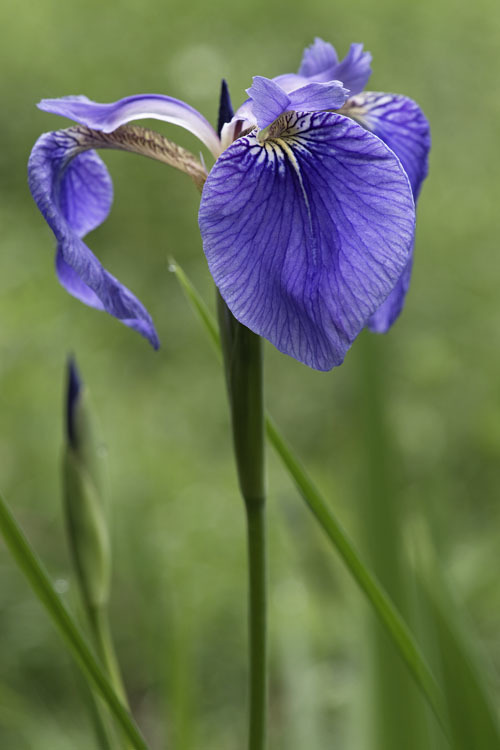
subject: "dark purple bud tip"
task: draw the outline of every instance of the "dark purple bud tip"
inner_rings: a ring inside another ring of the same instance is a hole
[[[219,105],[218,119],[217,132],[220,137],[223,126],[231,120],[234,114],[229,91],[227,83],[225,79],[222,78]]]
[[[67,365],[67,382],[66,405],[66,417],[67,437],[72,448],[76,450],[78,443],[78,438],[76,432],[76,410],[82,387],[82,382],[76,364],[74,357],[69,355]]]

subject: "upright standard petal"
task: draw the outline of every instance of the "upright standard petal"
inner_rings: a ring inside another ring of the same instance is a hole
[[[290,110],[296,110],[312,112],[333,109],[339,109],[344,103],[349,93],[342,85],[341,81],[331,81],[323,83],[311,82],[287,94],[278,83],[265,77],[254,76],[252,86],[246,91],[250,96],[252,111],[258,125],[262,129],[267,127],[282,114]]]
[[[350,90],[351,94],[355,94],[363,90],[371,74],[371,53],[363,51],[363,45],[358,43],[351,44],[349,51],[345,58],[340,63],[334,47],[317,37],[313,44],[304,51],[302,62],[299,71],[299,76],[306,76],[310,81],[324,82],[334,80],[342,81],[345,87]]]
[[[111,181],[104,164],[94,152],[88,151],[93,145],[87,133],[77,128],[43,134],[33,147],[28,166],[29,186],[35,202],[55,235],[57,243],[56,267],[60,281],[70,293],[89,305],[106,311],[146,337],[154,347],[158,348],[158,338],[149,313],[134,295],[106,270],[82,240],[84,235],[96,227],[107,217],[112,201],[112,188]]]
[[[209,175],[203,191],[199,219],[204,248],[212,275],[231,311],[240,322],[271,341],[279,350],[318,370],[328,370],[341,363],[351,343],[394,286],[408,262],[414,234],[414,205],[407,177],[398,159],[382,142],[348,118],[332,113],[288,113],[282,117],[282,131],[261,143],[252,133],[239,139],[222,154]]]
[[[317,36],[311,45],[304,50],[302,61],[299,70],[299,75],[312,79],[319,80],[329,80],[325,77],[338,63],[338,56],[334,47]]]
[[[246,90],[251,100],[252,111],[258,125],[262,129],[267,127],[283,113],[290,108],[290,98],[282,89],[279,85],[270,79],[260,76],[255,76],[251,87]]]
[[[354,94],[362,91],[365,87],[371,75],[371,64],[372,58],[371,53],[363,51],[363,44],[357,43],[352,43],[350,47],[349,51],[345,58],[336,66],[333,72],[333,77],[343,81],[344,85]]]
[[[96,103],[83,96],[70,96],[57,99],[44,99],[37,105],[40,109],[69,118],[90,128],[108,133],[131,121],[148,118],[159,119],[180,126],[197,136],[202,141],[217,159],[221,151],[220,141],[213,127],[196,109],[177,99],[163,95],[147,94],[131,96],[112,103]]]

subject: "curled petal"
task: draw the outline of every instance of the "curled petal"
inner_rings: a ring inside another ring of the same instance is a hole
[[[342,112],[355,120],[380,138],[396,153],[409,177],[415,199],[417,198],[423,181],[428,172],[428,156],[431,144],[429,123],[422,111],[414,101],[405,96],[375,92],[365,92],[349,99],[344,107]]]
[[[349,51],[345,58],[334,68],[332,77],[339,79],[351,92],[352,95],[362,91],[366,85],[371,75],[371,65],[372,57],[370,53],[363,51],[363,45],[358,43],[353,43],[350,47]]]
[[[260,76],[254,76],[252,85],[247,91],[251,100],[251,105],[253,114],[259,127],[264,128],[268,126],[290,107],[290,97],[282,90],[280,86],[270,79]]]
[[[154,347],[158,348],[158,339],[149,313],[135,296],[104,268],[82,239],[86,233],[97,226],[107,217],[112,201],[112,185],[105,166],[95,153],[86,151],[94,145],[87,132],[75,128],[41,135],[33,148],[28,165],[29,186],[35,202],[55,235],[57,242],[56,266],[59,279],[69,292],[87,304],[106,311],[146,337]]]
[[[40,109],[69,118],[90,128],[108,133],[131,121],[148,118],[159,119],[182,127],[197,136],[201,142],[205,144],[216,158],[221,150],[219,138],[211,125],[196,109],[177,99],[163,95],[148,94],[127,97],[112,103],[96,103],[83,96],[71,96],[55,99],[44,99],[37,105]]]
[[[414,205],[407,177],[395,155],[377,138],[346,117],[332,113],[290,113],[284,116],[285,128],[280,135],[261,142],[252,134],[240,138],[221,155],[208,177],[202,196],[199,218],[204,247],[211,273],[224,299],[237,319],[255,332],[269,339],[278,349],[319,370],[327,370],[341,363],[353,340],[393,288],[408,262],[414,234]]]
[[[338,57],[334,47],[317,36],[312,44],[304,50],[302,61],[299,71],[299,75],[316,80],[330,80],[324,76],[338,64]]]
[[[287,94],[275,81],[259,76],[255,76],[251,87],[247,91],[251,100],[252,111],[258,125],[261,129],[265,128],[275,121],[279,116],[289,110],[296,110],[313,112],[330,109],[339,109],[344,104],[349,92],[343,87],[341,82],[334,80],[322,83],[311,82]]]
[[[335,80],[342,81],[345,87],[350,90],[351,94],[355,94],[363,90],[371,74],[371,54],[363,51],[363,45],[358,43],[351,44],[349,51],[345,58],[340,62],[333,46],[317,37],[313,44],[304,51],[303,59],[299,71],[299,76],[304,76],[312,81],[323,82]]]

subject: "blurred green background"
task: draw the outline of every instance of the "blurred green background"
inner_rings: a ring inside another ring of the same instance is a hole
[[[108,456],[114,554],[112,617],[116,643],[135,714],[153,748],[228,750],[244,747],[246,683],[246,579],[243,511],[233,469],[223,377],[203,332],[166,265],[173,254],[212,305],[214,296],[196,225],[198,197],[187,176],[130,154],[104,154],[115,183],[115,204],[109,220],[89,237],[89,244],[105,265],[137,294],[153,314],[163,347],[155,354],[141,338],[110,317],[84,307],[60,289],[53,270],[54,240],[32,201],[26,183],[26,161],[38,134],[65,123],[34,108],[39,98],[81,93],[102,102],[141,92],[165,93],[186,100],[215,122],[220,78],[226,76],[236,105],[255,74],[272,76],[298,68],[303,48],[319,34],[345,54],[351,41],[362,41],[374,57],[370,89],[403,93],[417,100],[430,120],[433,139],[429,177],[420,198],[415,270],[405,312],[387,337],[361,336],[342,367],[326,375],[310,370],[266,345],[267,404],[367,559],[371,561],[421,636],[431,658],[437,651],[416,586],[405,571],[433,545],[494,701],[500,697],[499,472],[500,442],[500,333],[498,215],[500,7],[497,0],[400,2],[384,0],[231,3],[75,0],[22,3],[4,0],[1,12],[0,227],[0,487],[64,596],[71,602],[74,585],[63,531],[60,476],[64,369],[67,354],[73,351],[92,394]],[[272,750],[442,748],[443,740],[374,624],[353,582],[328,547],[276,459],[269,454],[271,683],[270,718]],[[46,615],[2,546],[0,550],[0,747],[10,750],[84,750],[95,746],[75,669]],[[197,152],[196,139],[156,122],[152,126]]]

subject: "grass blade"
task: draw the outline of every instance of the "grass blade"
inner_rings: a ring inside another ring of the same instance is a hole
[[[123,704],[114,691],[102,668],[94,656],[79,628],[75,623],[53,587],[48,575],[5,502],[0,495],[0,531],[11,554],[29,582],[34,592],[45,608],[64,639],[87,679],[106,704],[135,750],[148,750],[146,743],[139,729]]]

